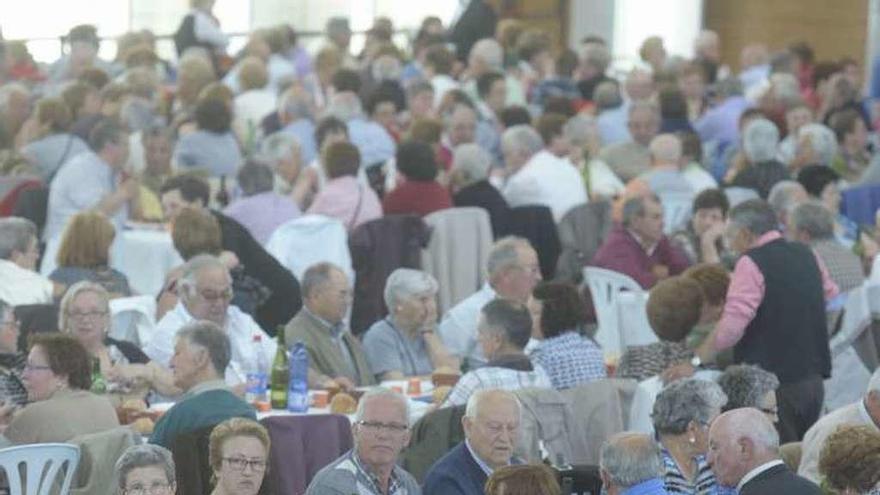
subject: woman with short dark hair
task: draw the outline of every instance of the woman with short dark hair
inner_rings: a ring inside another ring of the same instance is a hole
[[[383,210],[386,215],[395,214],[413,214],[424,216],[436,211],[452,207],[452,201],[448,190],[437,182],[436,178],[439,172],[434,151],[429,144],[423,142],[410,140],[404,142],[399,145],[396,156],[396,167],[405,179],[384,197],[382,202]]]
[[[319,214],[340,220],[349,231],[366,222],[382,216],[381,205],[375,192],[359,180],[358,173],[360,166],[360,154],[357,148],[347,140],[330,143],[322,152],[322,160],[328,181],[316,196],[312,204],[307,211],[308,214]]]
[[[219,97],[206,97],[199,100],[196,106],[195,115],[197,130],[181,136],[174,150],[172,162],[181,170],[202,170],[215,177],[234,176],[242,160],[242,156],[238,141],[231,130],[233,115],[229,105]]]

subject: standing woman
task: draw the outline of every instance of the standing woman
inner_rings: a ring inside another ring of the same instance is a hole
[[[232,418],[216,426],[210,435],[209,452],[209,460],[216,482],[212,495],[256,495],[261,487],[268,465],[270,441],[267,429],[253,420],[242,418]]]
[[[219,21],[212,11],[216,0],[190,0],[191,10],[185,17],[173,37],[178,56],[182,56],[186,50],[192,47],[200,47],[205,49],[211,56],[217,66],[218,56],[225,56],[225,51],[229,41],[228,37],[221,31]]]

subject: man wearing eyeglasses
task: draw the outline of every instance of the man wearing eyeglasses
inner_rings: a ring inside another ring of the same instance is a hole
[[[145,347],[145,353],[155,362],[167,366],[173,353],[174,337],[183,326],[197,320],[209,320],[225,331],[232,344],[232,353],[230,365],[225,371],[226,382],[230,385],[245,383],[247,370],[255,369],[259,363],[271,363],[276,351],[276,342],[264,332],[250,316],[231,304],[232,294],[232,282],[227,268],[218,258],[208,255],[198,255],[189,260],[183,267],[183,273],[178,285],[179,301],[173,310],[168,312],[158,323],[153,336]]]
[[[421,490],[414,477],[396,464],[401,449],[408,444],[410,438],[409,421],[409,402],[402,394],[383,388],[377,388],[368,392],[360,399],[353,428],[355,448],[317,473],[306,491],[306,495],[315,495],[329,493],[352,493],[382,495],[421,495]]]
[[[466,440],[454,448],[431,467],[427,474],[424,485],[424,495],[483,495],[487,479],[497,469],[508,465],[521,463],[514,457],[514,450],[520,433],[521,407],[515,396],[510,392],[494,389],[478,391],[471,395],[466,407],[465,415],[462,419]]]

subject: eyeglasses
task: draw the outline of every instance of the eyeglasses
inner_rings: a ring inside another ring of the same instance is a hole
[[[34,364],[26,363],[23,369],[24,372],[28,372],[41,371],[51,370],[51,366],[36,365],[32,365]]]
[[[252,471],[260,472],[266,469],[266,461],[261,459],[248,459],[241,457],[226,457],[222,459],[232,469],[238,471],[244,471],[246,467],[250,467]]]
[[[364,431],[373,434],[377,434],[383,431],[395,434],[400,434],[408,430],[408,426],[400,423],[386,423],[374,421],[357,421],[355,424],[360,426]]]
[[[108,312],[106,311],[100,311],[78,312],[74,312],[72,311],[67,313],[68,318],[75,320],[94,319],[100,318],[106,316]]]
[[[148,486],[144,486],[139,484],[132,485],[131,487],[127,487],[124,491],[125,495],[161,495],[167,492],[171,486],[169,483],[155,482]]]

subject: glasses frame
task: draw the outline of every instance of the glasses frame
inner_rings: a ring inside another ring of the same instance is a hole
[[[260,460],[248,459],[241,457],[223,457],[222,460],[232,470],[240,472],[244,472],[249,466],[252,472],[263,472],[267,469],[268,465],[267,459]]]
[[[377,434],[384,431],[397,435],[401,435],[409,430],[409,426],[398,423],[387,423],[375,421],[369,421],[361,420],[354,423],[365,430],[363,431],[373,434]]]

